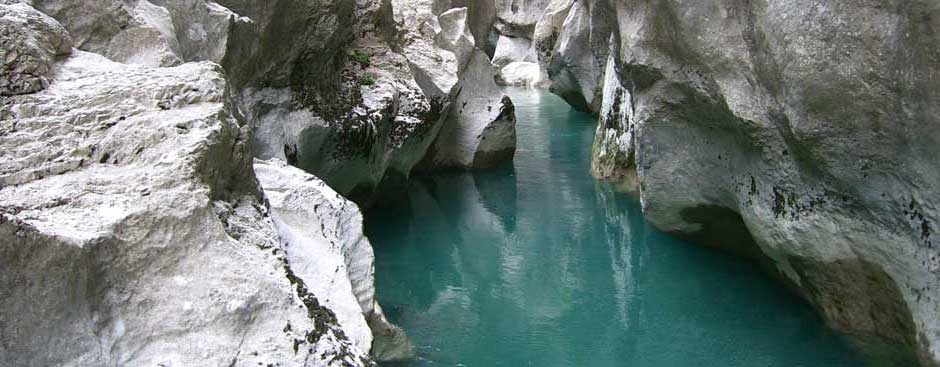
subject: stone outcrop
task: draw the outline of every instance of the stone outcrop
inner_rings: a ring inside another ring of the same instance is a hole
[[[173,66],[181,63],[178,40],[173,25],[170,13],[164,8],[145,0],[135,1],[111,0],[78,1],[70,0],[33,0],[33,7],[57,19],[69,31],[77,48],[103,55],[116,62],[152,66]]]
[[[400,190],[415,164],[421,160],[440,127],[440,106],[432,103],[420,90],[405,58],[393,50],[382,36],[392,29],[391,10],[386,3],[377,1],[337,2],[326,8],[312,3],[279,1],[273,10],[266,7],[231,6],[241,14],[247,14],[254,21],[237,26],[230,38],[229,52],[222,62],[241,90],[239,100],[247,117],[258,129],[255,138],[259,158],[279,158],[321,177],[340,193],[366,204],[374,200],[377,192],[394,192]],[[279,41],[288,38],[304,39],[298,43]]]
[[[404,179],[435,139],[440,119],[416,83],[404,58],[377,36],[393,25],[387,1],[341,2],[321,10],[308,3],[284,1],[262,6],[253,2],[188,0],[170,1],[35,1],[30,3],[60,19],[66,27],[22,1],[4,0],[0,6],[0,29],[4,46],[4,94],[32,94],[0,100],[0,139],[3,161],[0,171],[0,282],[3,286],[0,316],[0,365],[211,365],[358,366],[413,357],[413,348],[402,331],[387,321],[374,297],[373,250],[363,235],[359,209],[313,176],[276,161],[251,162],[253,154],[286,160],[334,179],[350,174],[355,182],[387,180],[386,168],[401,170]],[[293,32],[309,35],[311,43],[299,45],[256,41]],[[339,19],[357,22],[345,32],[334,32]],[[30,301],[53,294],[43,307],[33,308]],[[327,68],[311,71],[309,61],[326,61]],[[72,31],[77,47],[102,53],[72,51]],[[299,125],[295,135],[277,133]]]
[[[650,221],[664,230],[753,256],[812,303],[829,324],[873,345],[887,342],[892,350],[928,366],[940,363],[940,248],[936,239],[940,174],[937,166],[940,113],[940,42],[935,33],[940,9],[926,1],[904,1],[890,6],[877,2],[758,1],[711,4],[683,0],[655,1],[602,0],[573,3],[554,44],[549,69],[554,89],[576,107],[600,113],[592,167],[594,174],[637,194]]]
[[[4,96],[33,93],[44,89],[48,86],[53,74],[53,66],[56,58],[70,53],[72,46],[71,39],[66,31],[59,23],[24,3],[16,3],[4,4],[0,1],[0,64],[0,96]]]
[[[552,80],[551,91],[560,96],[577,109],[597,114],[602,103],[603,78],[608,52],[611,33],[612,10],[606,1],[575,1],[568,4],[557,0],[551,9],[560,13],[548,12],[537,28],[538,34],[537,49],[540,56],[545,55],[545,60],[540,60],[547,68],[547,73]],[[560,25],[557,22],[561,13],[567,13]]]
[[[362,350],[370,350],[374,345],[373,355],[380,360],[399,360],[414,357],[413,347],[400,329],[387,321],[375,297],[374,280],[374,256],[372,247],[363,233],[362,215],[356,205],[344,198],[319,179],[280,160],[263,161],[255,160],[254,168],[270,207],[271,219],[287,252],[287,258],[295,274],[305,280],[311,293],[322,296],[319,301],[334,312],[347,337]],[[378,341],[373,344],[373,331]]]
[[[544,88],[548,86],[550,81],[545,72],[545,68],[540,65],[535,41],[536,27],[551,4],[550,0],[497,0],[492,3],[496,11],[492,29],[488,37],[495,40],[495,49],[491,58],[498,69],[496,80],[500,85],[533,88]]]
[[[350,339],[336,313],[322,304],[292,263],[307,264],[315,254],[297,253],[281,238],[265,204],[251,167],[250,127],[235,114],[220,66],[209,63],[191,63],[171,68],[150,68],[115,63],[95,54],[75,50],[74,55],[56,66],[55,80],[44,92],[4,98],[0,107],[0,303],[0,364],[12,366],[166,365],[254,366],[271,364],[289,366],[373,366],[360,341]],[[302,241],[295,247],[313,246]]]
[[[378,193],[399,193],[416,165],[422,160],[444,124],[445,108],[450,101],[453,85],[460,81],[456,58],[466,63],[470,55],[459,52],[477,51],[474,37],[462,38],[463,31],[472,29],[469,20],[482,30],[489,16],[495,18],[495,10],[473,5],[473,19],[442,15],[454,5],[443,1],[427,1],[417,6],[436,21],[439,14],[454,40],[470,44],[448,44],[444,38],[433,44],[429,56],[433,58],[451,54],[454,70],[434,71],[441,63],[434,58],[422,68],[398,52],[415,30],[397,25],[391,1],[367,0],[330,2],[281,0],[262,3],[240,0],[105,0],[87,1],[65,0],[36,0],[34,6],[59,20],[71,33],[79,49],[99,53],[115,61],[150,66],[169,66],[191,61],[214,61],[224,66],[239,110],[257,131],[253,136],[258,158],[278,158],[321,177],[341,193],[367,206],[382,197]],[[482,103],[491,103],[490,110],[500,110],[503,95],[498,92]],[[439,91],[427,88],[428,83],[441,83],[447,87]],[[462,120],[457,123],[483,123],[476,120]],[[486,149],[493,144],[474,144]],[[488,150],[478,154],[494,157]],[[471,169],[479,166],[465,165],[461,169]]]
[[[477,47],[470,26],[470,11],[466,8],[449,9],[435,16],[432,1],[416,1],[394,0],[393,4],[396,20],[403,25],[403,53],[409,61],[421,87],[432,100],[439,101],[444,106],[443,119],[440,131],[421,164],[420,169],[425,170],[486,168],[513,158],[516,145],[515,114],[511,100],[503,94],[495,83],[495,70],[484,50]]]

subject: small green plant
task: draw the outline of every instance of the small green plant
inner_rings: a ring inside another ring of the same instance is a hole
[[[374,84],[375,84],[375,79],[374,75],[370,74],[364,74],[360,79],[360,85],[366,86],[370,86]]]
[[[365,67],[370,65],[370,60],[369,55],[357,49],[353,50],[352,57],[353,59],[361,65]]]

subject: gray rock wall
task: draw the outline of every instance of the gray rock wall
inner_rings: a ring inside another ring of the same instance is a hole
[[[48,86],[52,78],[54,61],[59,57],[71,53],[72,41],[66,30],[56,21],[25,4],[12,3],[8,5],[0,4],[0,64],[0,96],[4,96],[33,93],[40,91]]]
[[[554,90],[578,108],[599,112],[600,122],[594,148],[593,173],[638,194],[647,217],[661,229],[706,242],[731,246],[768,264],[768,270],[792,285],[816,307],[829,324],[867,341],[866,350],[887,341],[889,350],[912,356],[923,365],[937,365],[940,353],[940,251],[934,235],[940,215],[936,141],[940,138],[940,42],[935,31],[940,23],[940,8],[928,1],[724,1],[715,3],[677,0],[657,1],[602,0],[574,3],[556,42],[549,68]],[[598,45],[597,31],[606,20],[613,40],[607,49]],[[608,11],[593,14],[583,8],[606,7]],[[609,51],[612,56],[605,61],[597,57]]]

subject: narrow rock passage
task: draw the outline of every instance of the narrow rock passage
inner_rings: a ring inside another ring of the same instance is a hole
[[[643,218],[638,203],[590,177],[591,144],[596,124],[591,116],[574,111],[557,96],[537,91],[512,91],[510,95],[517,107],[519,148],[514,164],[481,173],[440,175],[416,179],[409,189],[409,202],[367,213],[366,230],[375,248],[377,292],[391,321],[403,327],[416,345],[419,359],[404,366],[815,366],[892,365],[884,361],[865,361],[841,335],[828,329],[810,307],[768,277],[754,263],[675,239],[652,228]]]

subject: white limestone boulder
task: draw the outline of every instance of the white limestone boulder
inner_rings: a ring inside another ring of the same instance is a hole
[[[407,2],[403,0],[394,2],[396,17],[405,24],[406,36],[410,43],[405,43],[404,54],[410,61],[416,75],[433,75],[428,70],[433,70],[440,74],[441,79],[419,82],[424,92],[433,98],[442,99],[447,106],[440,132],[418,168],[425,170],[486,168],[513,158],[516,141],[514,108],[510,99],[501,92],[495,82],[495,68],[481,49],[467,47],[476,44],[468,26],[469,13],[466,8],[455,8],[443,12],[439,18],[434,15],[431,1]],[[430,54],[444,55],[438,59],[448,62],[449,67],[443,69],[433,63],[433,59],[425,57]],[[422,32],[408,32],[409,28],[423,30]]]
[[[5,98],[0,103],[0,271],[0,366],[82,366],[105,365],[182,366],[364,366],[373,364],[366,353],[346,336],[335,314],[317,300],[302,278],[295,274],[262,201],[252,170],[247,125],[237,119],[227,99],[226,82],[218,66],[205,62],[169,68],[150,68],[117,64],[97,55],[79,51],[57,67],[55,81],[44,92]]]
[[[304,279],[312,293],[320,295],[320,302],[335,312],[340,325],[350,340],[362,350],[369,351],[374,345],[378,348],[376,358],[380,360],[399,360],[414,357],[413,348],[401,330],[387,321],[375,298],[374,277],[374,254],[370,243],[363,233],[362,215],[356,204],[344,198],[316,177],[276,159],[268,161],[255,160],[254,168],[271,209],[271,217],[295,274]]]
[[[493,79],[493,66],[482,51],[476,51],[472,58],[457,89],[452,107],[444,122],[439,135],[430,149],[421,167],[425,169],[465,169],[491,167],[513,159],[516,147],[515,109],[510,98],[503,94]]]
[[[0,54],[0,95],[5,96],[38,92],[48,86],[53,76],[55,59],[71,53],[72,43],[67,31],[55,20],[37,11],[25,3],[11,3],[7,5],[0,3]]]
[[[500,35],[492,62],[497,68],[501,68],[513,62],[521,62],[538,63],[538,58],[531,40],[527,38],[519,37],[511,37]]]
[[[120,0],[33,0],[35,8],[57,19],[70,33],[78,49],[103,55],[114,61],[147,66],[168,66],[177,65],[182,62],[176,31],[169,11],[146,0],[127,2]]]
[[[551,81],[545,71],[541,68],[539,64],[531,62],[514,62],[502,67],[496,77],[497,83],[501,85],[529,88],[547,88],[551,86]]]

